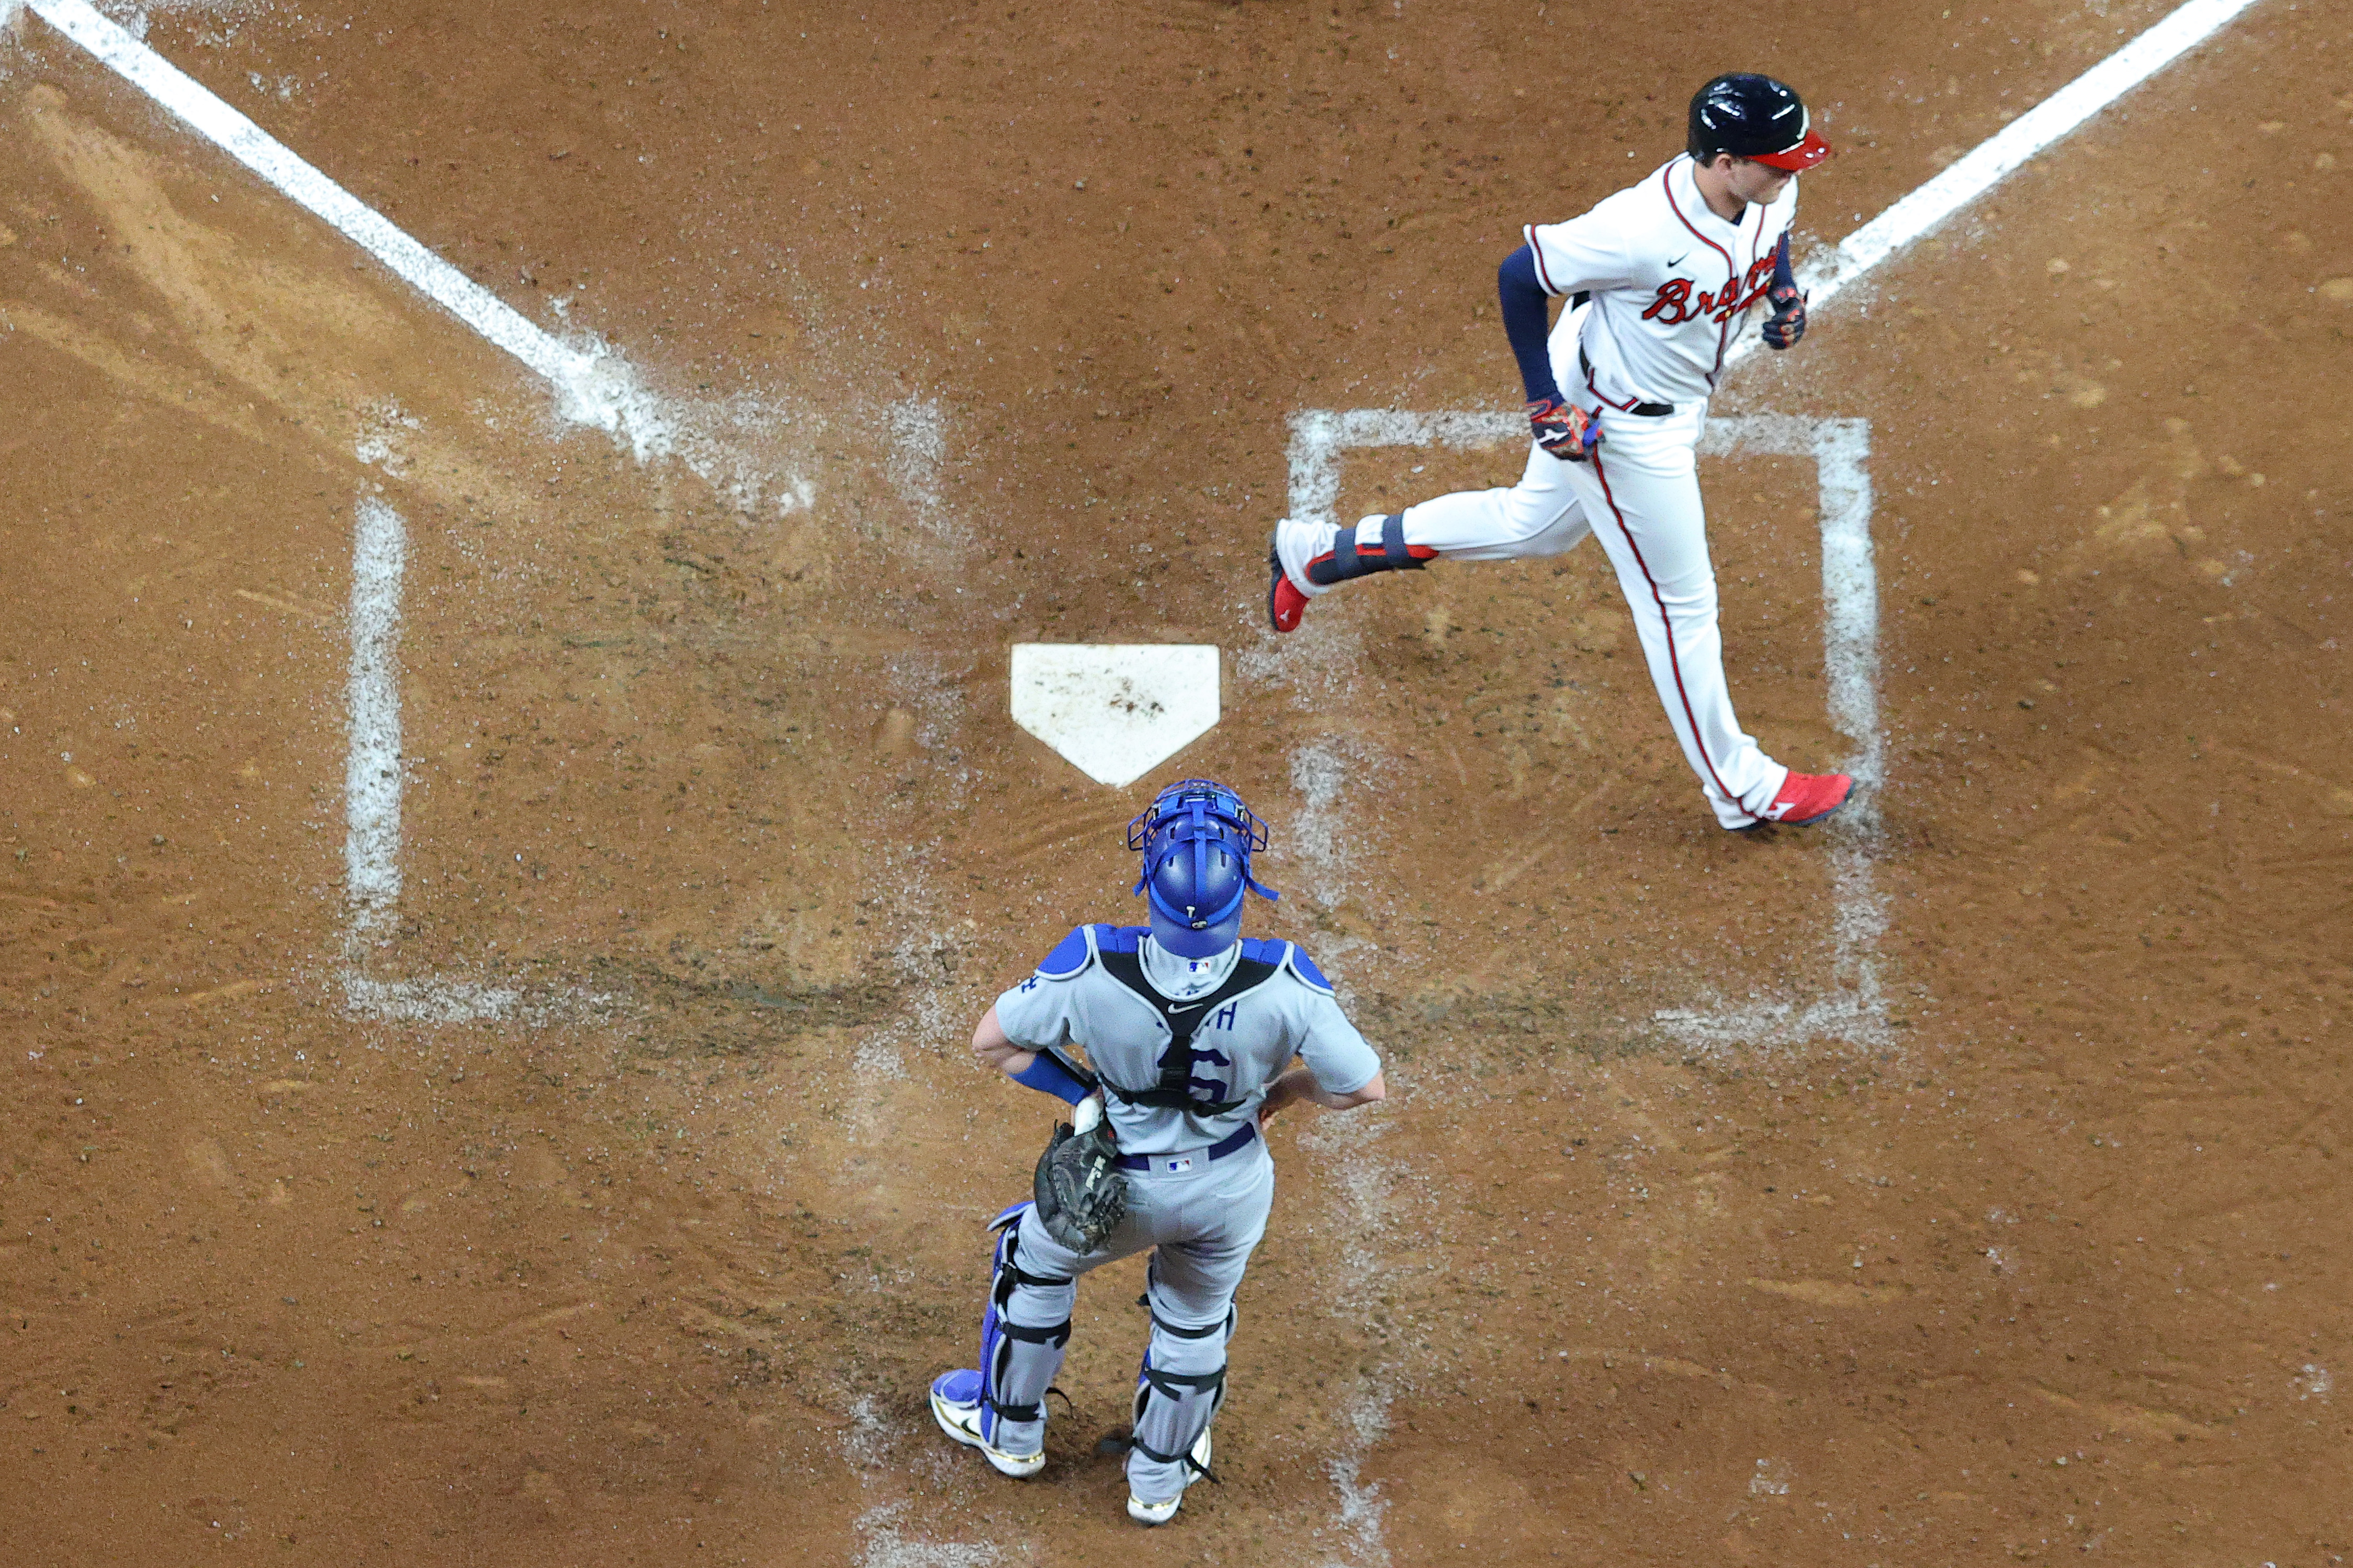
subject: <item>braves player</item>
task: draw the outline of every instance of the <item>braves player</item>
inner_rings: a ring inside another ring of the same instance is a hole
[[[1737,722],[1724,674],[1715,581],[1709,557],[1694,452],[1728,350],[1761,298],[1771,310],[1762,333],[1769,347],[1785,350],[1804,335],[1806,306],[1790,269],[1788,239],[1800,172],[1830,155],[1796,91],[1770,78],[1744,72],[1713,79],[1691,100],[1686,153],[1567,223],[1531,226],[1498,273],[1503,321],[1522,374],[1535,442],[1516,486],[1446,496],[1345,528],[1294,519],[1275,526],[1269,616],[1276,632],[1294,630],[1309,600],[1346,581],[1391,570],[1420,570],[1429,559],[1491,560],[1559,554],[1597,531],[1631,609],[1655,686],[1687,758],[1722,826],[1731,829],[1820,821],[1850,798],[1851,777],[1795,773],[1767,756]],[[1547,299],[1566,295],[1572,302],[1547,335]]]
[[[1115,1136],[1127,1192],[1124,1215],[1095,1251],[1076,1253],[1055,1239],[1030,1202],[1000,1214],[977,1369],[951,1370],[933,1383],[929,1402],[941,1429],[1008,1476],[1031,1477],[1044,1466],[1045,1395],[1065,1354],[1079,1275],[1147,1247],[1151,1336],[1136,1386],[1127,1468],[1130,1517],[1146,1525],[1166,1522],[1211,1458],[1209,1423],[1223,1397],[1227,1343],[1235,1330],[1234,1292],[1268,1222],[1274,1172],[1261,1130],[1278,1110],[1301,1100],[1336,1110],[1378,1101],[1385,1092],[1379,1058],[1341,1011],[1332,988],[1303,952],[1287,942],[1239,937],[1245,891],[1275,897],[1251,878],[1251,856],[1267,843],[1265,828],[1231,790],[1204,779],[1169,786],[1129,826],[1127,846],[1144,856],[1137,890],[1148,894],[1149,926],[1080,925],[983,1016],[973,1038],[976,1055],[1019,1082],[1071,1102],[1084,1133],[1098,1106]],[[1071,1044],[1083,1044],[1092,1069],[1065,1054]]]

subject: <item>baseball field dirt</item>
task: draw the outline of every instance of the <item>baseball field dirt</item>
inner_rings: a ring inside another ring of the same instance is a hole
[[[1388,578],[1318,602],[1294,637],[1264,630],[1266,531],[1287,506],[1291,418],[1310,409],[1514,410],[1493,276],[1523,223],[1567,218],[1680,151],[1687,96],[1715,70],[1767,69],[1804,90],[1838,156],[1802,182],[1799,252],[1836,241],[2162,15],[2147,2],[1631,6],[1375,0],[1038,5],[221,3],[109,6],[159,51],[535,322],[606,343],[638,383],[620,435],[565,422],[549,388],[13,5],[0,55],[0,1498],[9,1563],[1235,1563],[2334,1564],[2353,1550],[2353,1252],[2347,1249],[2353,772],[2345,643],[2353,637],[2353,50],[2332,8],[2267,0],[1817,313],[1804,343],[1737,368],[1715,412],[1867,421],[1883,780],[1840,819],[1746,837],[1716,828],[1671,737],[1600,552]],[[1274,828],[1249,931],[1303,943],[1385,1058],[1387,1104],[1277,1121],[1275,1217],[1243,1287],[1216,1470],[1162,1532],[1130,1524],[1116,1457],[1145,1328],[1134,1262],[1085,1284],[1039,1479],[1008,1482],[934,1429],[925,1384],[974,1355],[991,1214],[1024,1194],[1055,1105],[971,1064],[972,1022],[1078,921],[1141,921],[1121,827],[1161,784],[1196,773],[1229,782]],[[1828,717],[1816,466],[1736,453],[1704,459],[1735,700],[1768,751],[1821,772],[1865,744]],[[1008,649],[1023,641],[1218,644],[1223,721],[1133,787],[1095,785],[1008,721]],[[362,623],[397,690],[396,894],[346,883]],[[1353,453],[1339,515],[1516,476],[1521,447]],[[354,546],[380,583],[397,539],[397,610],[353,608]]]

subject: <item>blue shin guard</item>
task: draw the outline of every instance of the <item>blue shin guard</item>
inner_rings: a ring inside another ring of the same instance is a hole
[[[1031,1205],[1022,1203],[997,1217],[991,1289],[982,1324],[978,1395],[982,1436],[991,1446],[1015,1453],[1034,1453],[1042,1447],[1044,1425],[1043,1399],[1062,1360],[1071,1332],[1070,1312],[1076,1295],[1073,1279],[1034,1274],[1020,1267],[1018,1240],[1021,1217]],[[1017,1320],[1050,1314],[1057,1320],[1040,1327]]]

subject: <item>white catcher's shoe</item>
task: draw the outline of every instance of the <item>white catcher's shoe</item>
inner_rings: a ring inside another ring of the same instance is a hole
[[[1163,1501],[1149,1502],[1131,1493],[1126,1506],[1130,1518],[1147,1526],[1163,1525],[1175,1516],[1181,1503],[1183,1492]],[[1187,1469],[1184,1485],[1187,1489],[1208,1468],[1212,1455],[1211,1431],[1206,1426],[1188,1454],[1193,1463]]]
[[[1010,1478],[1024,1479],[1036,1475],[1046,1463],[1042,1450],[1027,1454],[1012,1453],[994,1446],[984,1434],[985,1407],[980,1399],[982,1382],[979,1372],[961,1368],[943,1374],[932,1384],[928,1398],[933,1415],[943,1432],[956,1443],[978,1448],[993,1468]]]

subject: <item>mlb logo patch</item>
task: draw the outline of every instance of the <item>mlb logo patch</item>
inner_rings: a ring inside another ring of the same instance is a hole
[[[1164,1163],[1165,1173],[1179,1173],[1189,1171],[1193,1167],[1194,1160],[1190,1156],[1167,1159]]]

